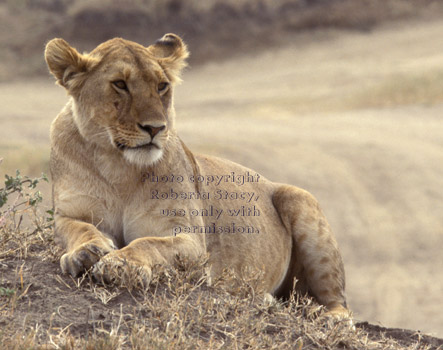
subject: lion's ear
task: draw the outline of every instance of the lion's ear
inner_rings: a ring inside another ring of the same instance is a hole
[[[90,68],[93,62],[90,58],[85,55],[81,55],[77,50],[69,45],[65,40],[58,38],[52,40],[46,45],[45,54],[45,59],[49,69],[56,79],[58,84],[64,87],[68,90],[71,91],[79,85]]]
[[[172,34],[166,34],[153,45],[148,48],[155,57],[158,58],[160,63],[168,73],[170,79],[174,82],[180,81],[180,74],[187,65],[186,59],[188,58],[189,52],[186,45],[179,36]]]

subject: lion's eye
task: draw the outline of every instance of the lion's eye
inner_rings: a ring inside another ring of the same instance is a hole
[[[166,82],[161,82],[163,83],[159,83],[158,87],[158,91],[159,93],[163,93],[166,92],[169,86],[170,85]]]
[[[128,88],[126,82],[122,80],[119,80],[112,82],[113,85],[119,89],[128,91]]]

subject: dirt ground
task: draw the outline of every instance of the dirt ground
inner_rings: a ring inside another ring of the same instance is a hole
[[[145,296],[133,290],[105,287],[92,283],[89,278],[75,279],[61,274],[57,258],[59,251],[55,250],[53,254],[48,254],[47,249],[53,243],[35,242],[29,245],[28,255],[25,259],[4,257],[0,263],[0,281],[2,286],[13,289],[17,288],[16,294],[8,300],[5,296],[0,297],[0,345],[4,340],[3,336],[22,331],[26,336],[17,338],[12,346],[8,340],[3,344],[8,349],[26,348],[35,349],[30,344],[43,342],[52,348],[59,349],[69,337],[74,337],[88,343],[88,337],[93,338],[103,336],[103,340],[85,348],[92,349],[121,349],[117,342],[113,341],[120,333],[129,334],[134,333],[134,323],[138,324],[143,333],[148,327],[164,329],[164,318],[154,306],[159,305],[167,313],[166,320],[174,314],[174,310],[166,310],[168,306],[162,306],[164,295],[168,298],[183,300],[192,308],[196,305],[202,305],[208,299],[221,298],[222,294],[200,284],[197,288],[190,286],[186,287],[189,278],[179,287],[170,285],[171,279],[164,280],[149,290]],[[346,331],[338,336],[342,338],[339,348],[396,349],[442,349],[443,340],[410,330],[383,327],[364,322],[356,322],[354,331]],[[317,337],[304,326],[292,324],[284,320],[271,320],[278,323],[270,334],[272,343],[278,343],[277,334],[289,326],[294,327],[292,333],[296,340],[299,333],[313,337]],[[361,343],[360,347],[345,346],[347,336]],[[161,347],[151,339],[150,345],[157,345],[156,349],[171,348],[182,348],[170,343]],[[316,349],[323,347],[304,341],[303,348]],[[132,334],[132,349],[146,348],[146,346],[137,347],[136,334]],[[238,315],[238,319],[244,317],[248,323],[263,322]],[[230,299],[219,301],[221,305],[236,302]],[[248,303],[245,308],[254,310],[258,306]],[[297,348],[299,342],[293,340],[291,348]],[[333,330],[326,330],[324,334],[334,334]],[[372,341],[376,342],[366,347],[362,345]],[[206,348],[195,345],[190,348]],[[302,322],[312,322],[312,320],[302,320]],[[140,326],[147,323],[146,329]],[[150,300],[150,304],[146,305],[146,300]],[[329,340],[324,340],[325,347]],[[183,287],[191,290],[186,292]],[[204,327],[203,322],[200,329]]]
[[[298,35],[287,41],[287,46],[252,56],[247,54],[234,60],[191,67],[184,75],[184,83],[176,89],[177,125],[182,138],[192,150],[225,157],[250,167],[272,180],[296,185],[312,192],[319,200],[338,239],[345,261],[348,300],[356,319],[391,327],[407,328],[443,337],[443,276],[441,247],[443,243],[443,161],[443,35],[443,18],[430,21],[411,21],[383,26],[368,32],[319,31]],[[47,169],[49,124],[66,101],[66,94],[48,78],[29,81],[0,82],[0,157],[4,158],[0,173],[10,172],[17,167],[34,174]],[[49,273],[54,280],[58,280],[58,271],[55,265]],[[0,261],[3,271],[16,267]],[[62,282],[57,282],[61,291],[69,290]],[[35,267],[34,273],[46,274]],[[368,326],[374,332],[380,331],[376,327]]]

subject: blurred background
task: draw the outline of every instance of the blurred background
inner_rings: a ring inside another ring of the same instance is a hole
[[[365,320],[391,327],[410,328],[443,337],[443,5],[440,1],[420,0],[146,0],[0,0],[0,159],[0,177],[18,170],[33,177],[48,171],[50,124],[67,100],[66,93],[54,84],[46,69],[43,57],[44,44],[53,37],[63,37],[80,51],[89,51],[104,40],[118,36],[148,45],[169,31],[178,34],[188,43],[191,53],[190,66],[184,74],[184,83],[176,89],[177,125],[182,138],[192,150],[228,158],[252,168],[271,180],[289,183],[307,189],[318,198],[339,242],[345,261],[349,304],[357,320]],[[50,207],[50,186],[43,187],[46,206]]]

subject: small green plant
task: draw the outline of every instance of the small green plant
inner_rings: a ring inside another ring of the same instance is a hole
[[[7,297],[11,297],[15,294],[15,290],[3,287],[0,287],[0,297],[5,296]]]
[[[38,184],[42,181],[48,182],[47,176],[43,174],[37,178],[32,178],[22,175],[18,169],[14,176],[5,175],[4,186],[0,185],[0,259],[9,256],[14,256],[22,258],[26,258],[30,252],[42,242],[51,242],[53,239],[52,233],[53,221],[53,210],[46,210],[46,213],[42,213],[42,195],[38,188]],[[0,296],[8,295],[8,291],[4,288],[0,291]]]
[[[18,212],[25,211],[29,209],[36,210],[38,204],[42,202],[42,196],[40,191],[35,189],[41,181],[49,182],[47,177],[44,173],[38,178],[29,178],[31,177],[21,175],[20,171],[17,169],[15,176],[5,175],[4,187],[0,187],[0,228],[4,225],[8,217],[15,216]],[[53,211],[49,209],[46,213],[50,215],[46,219],[48,225],[51,225],[53,220]],[[8,204],[7,208],[3,209],[7,204]],[[0,165],[2,160],[0,159]]]
[[[16,205],[20,205],[27,204],[33,206],[42,201],[40,190],[33,193],[24,193],[24,186],[27,185],[31,189],[35,189],[38,183],[42,180],[48,182],[48,177],[44,174],[39,178],[32,179],[26,176],[22,176],[17,169],[15,177],[7,175],[5,175],[6,180],[4,181],[5,187],[0,189],[0,208],[4,206],[7,202],[11,194],[16,193],[23,196],[26,200]]]

